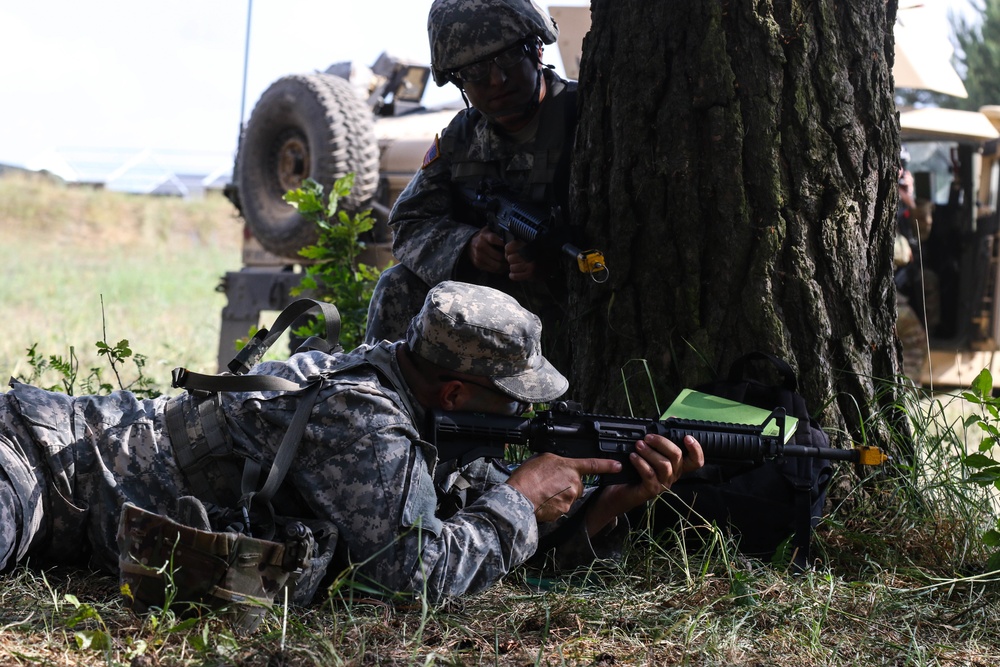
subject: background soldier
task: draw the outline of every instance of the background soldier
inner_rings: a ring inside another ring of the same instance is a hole
[[[544,318],[546,336],[542,348],[561,368],[569,365],[556,342],[566,327],[565,281],[575,270],[568,258],[549,252],[535,253],[516,240],[509,243],[483,226],[465,197],[487,181],[507,187],[513,199],[550,211],[554,205],[567,212],[570,158],[576,121],[576,83],[563,80],[542,62],[543,45],[555,42],[559,32],[552,18],[531,0],[436,0],[429,11],[428,24],[434,80],[440,87],[450,82],[458,87],[470,108],[460,112],[429,148],[422,166],[397,200],[389,220],[394,236],[393,253],[400,263],[382,273],[368,312],[367,342],[400,339],[410,318],[418,310],[429,287],[449,279],[493,286],[514,296],[525,307]],[[572,240],[570,226],[564,222],[558,231],[564,241]]]

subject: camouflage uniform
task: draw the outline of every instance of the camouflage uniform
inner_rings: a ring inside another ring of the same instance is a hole
[[[546,95],[529,126],[515,137],[505,133],[474,107],[460,112],[429,148],[422,166],[396,201],[389,223],[393,231],[393,253],[399,264],[382,273],[369,307],[366,342],[401,339],[410,318],[420,307],[429,287],[448,279],[492,286],[514,296],[525,307],[545,319],[543,347],[550,356],[555,348],[547,342],[559,340],[566,319],[566,278],[575,268],[568,258],[553,253],[533,258],[552,273],[539,281],[514,283],[504,275],[483,273],[471,265],[466,256],[466,248],[483,223],[475,216],[462,191],[475,192],[485,179],[505,185],[514,199],[536,205],[547,211],[557,205],[567,213],[570,155],[576,120],[576,83],[566,81],[544,68]],[[430,10],[429,27],[435,81],[441,86],[450,80],[448,70],[471,63],[535,34],[544,43],[554,43],[558,32],[551,20],[535,3],[485,0],[438,0]],[[564,241],[576,241],[571,225],[563,224]]]
[[[568,154],[572,127],[567,127],[567,105],[575,105],[575,96],[569,92],[576,83],[564,81],[546,70],[548,93],[540,108],[539,130],[533,140],[520,144],[497,130],[475,108],[460,112],[436,141],[423,165],[401,194],[392,211],[389,223],[393,231],[393,254],[399,263],[382,273],[369,308],[366,343],[400,339],[410,318],[418,311],[429,288],[444,280],[456,280],[492,286],[516,297],[523,306],[544,317],[546,341],[556,336],[557,321],[565,319],[565,277],[576,269],[568,258],[556,255],[539,257],[553,271],[544,281],[515,283],[503,275],[484,273],[472,266],[465,256],[467,244],[482,226],[460,193],[463,188],[474,192],[485,177],[507,185],[520,201],[541,205],[546,211],[556,204],[566,210],[565,191],[569,170]],[[566,225],[567,241],[572,235]]]
[[[299,353],[287,361],[262,363],[253,371],[301,382],[323,379],[296,457],[273,504],[276,515],[323,522],[333,527],[325,539],[325,560],[314,561],[334,575],[349,563],[361,564],[357,575],[386,590],[420,594],[435,599],[483,590],[533,554],[540,540],[532,502],[504,482],[508,474],[497,463],[481,461],[461,472],[437,462],[435,449],[421,438],[425,412],[410,391],[397,362],[401,343],[383,343],[344,354]],[[6,530],[0,532],[0,569],[30,556],[37,560],[81,563],[89,549],[93,566],[114,571],[118,557],[115,537],[121,506],[127,501],[160,514],[172,514],[176,499],[192,492],[188,471],[179,469],[166,416],[168,402],[181,400],[188,409],[187,435],[199,439],[205,431],[206,403],[217,399],[187,396],[142,401],[125,392],[103,397],[69,397],[16,383],[0,399],[0,515]],[[433,290],[410,328],[406,344],[413,353],[443,367],[488,378],[499,390],[522,400],[553,400],[566,390],[565,379],[539,354],[538,320],[500,292],[448,282]],[[256,460],[267,470],[295,412],[301,392],[223,392],[210,410],[219,410],[225,444],[235,461]],[[562,550],[568,564],[616,554],[622,530],[612,531],[601,551],[595,553],[580,521]],[[209,465],[206,478],[220,498],[237,492],[238,480]],[[443,513],[438,504],[471,485],[467,503],[453,503],[454,514]],[[325,572],[317,572],[298,601],[309,600]],[[17,543],[10,541],[11,525],[17,528]]]

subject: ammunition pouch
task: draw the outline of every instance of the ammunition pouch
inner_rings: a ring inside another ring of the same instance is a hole
[[[299,521],[285,524],[285,542],[264,540],[233,532],[213,532],[184,525],[165,516],[145,511],[130,503],[123,506],[118,532],[120,587],[130,608],[139,613],[183,604],[182,614],[209,610],[216,611],[228,620],[237,634],[247,634],[255,631],[281,589],[310,564],[314,546],[312,531]]]

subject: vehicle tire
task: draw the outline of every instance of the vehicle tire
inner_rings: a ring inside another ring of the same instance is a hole
[[[236,162],[235,178],[238,188],[239,208],[250,231],[268,251],[285,257],[296,257],[299,250],[317,241],[318,229],[282,198],[286,191],[300,187],[307,177],[322,184],[327,192],[335,180],[353,171],[356,183],[350,195],[341,201],[341,207],[351,213],[361,210],[373,198],[378,182],[378,147],[374,132],[373,115],[354,88],[344,79],[330,75],[289,75],[276,81],[264,92],[254,109],[244,131]]]
[[[378,188],[380,180],[380,148],[373,128],[371,141],[349,141],[349,163],[353,165],[365,165],[367,168],[354,170],[355,178],[354,192],[367,192],[369,197],[378,196]],[[371,111],[365,104],[348,106],[344,110],[348,126],[360,127],[363,123],[369,123],[374,127],[374,119]],[[385,220],[379,216],[373,215],[374,229],[362,235],[361,240],[370,243],[391,241],[391,234]],[[345,81],[342,77],[330,74],[320,74],[316,76],[330,88],[332,93],[338,96],[343,95]],[[371,200],[360,205],[359,209],[371,206]]]

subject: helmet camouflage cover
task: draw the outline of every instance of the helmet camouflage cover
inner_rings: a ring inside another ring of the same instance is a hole
[[[439,87],[449,82],[447,72],[482,60],[531,36],[537,36],[545,44],[553,44],[558,36],[558,29],[554,20],[533,0],[435,0],[428,14],[428,30],[434,79]]]

